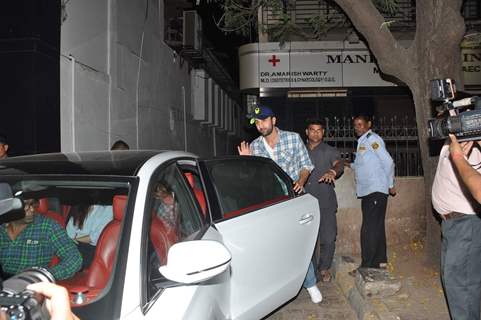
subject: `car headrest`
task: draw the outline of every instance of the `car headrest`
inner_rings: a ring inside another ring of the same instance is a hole
[[[37,210],[38,212],[43,213],[47,213],[49,209],[49,205],[48,200],[47,198],[42,198],[40,199],[39,200],[39,204]]]
[[[190,172],[184,172],[184,174],[188,181],[190,186],[191,186],[193,189],[195,185],[194,178],[193,174]]]
[[[122,221],[126,207],[128,197],[125,195],[115,195],[113,199],[113,204],[112,202],[114,220]]]

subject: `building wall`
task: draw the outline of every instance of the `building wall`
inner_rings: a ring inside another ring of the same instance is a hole
[[[388,255],[394,251],[396,247],[403,246],[410,246],[413,248],[418,248],[425,236],[426,224],[424,210],[424,182],[423,177],[396,177],[396,185],[397,195],[394,197],[389,197],[386,215],[386,231],[388,247]],[[339,204],[337,215],[338,229],[338,233],[336,245],[336,254],[360,255],[360,229],[362,221],[361,200],[356,198],[355,191],[354,172],[350,169],[346,168],[342,177],[336,181],[336,192]]]
[[[2,72],[0,76],[0,85],[2,97],[0,124],[0,133],[6,136],[9,146],[8,155],[13,156],[38,153],[56,152],[60,150],[59,99],[59,82],[58,45],[61,39],[58,32],[60,17],[60,1],[39,1],[17,0],[0,2],[0,68]]]
[[[192,120],[190,94],[191,85],[188,62],[178,57],[163,41],[164,29],[163,1],[132,0],[72,0],[67,2],[64,14],[66,18],[61,27],[61,145],[62,151],[106,150],[118,139],[124,140],[134,149],[165,149],[186,150],[204,156],[229,154],[235,152],[235,144],[239,139],[207,126],[203,126]]]

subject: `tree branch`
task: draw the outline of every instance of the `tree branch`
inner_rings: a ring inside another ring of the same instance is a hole
[[[385,73],[396,77],[403,82],[409,82],[413,73],[409,68],[412,63],[412,54],[410,48],[404,48],[394,37],[388,28],[388,24],[373,3],[372,0],[334,0],[343,10],[350,19],[355,28],[364,36],[370,49],[376,57],[381,70]]]

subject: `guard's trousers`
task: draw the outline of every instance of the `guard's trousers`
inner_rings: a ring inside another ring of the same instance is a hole
[[[379,268],[380,263],[387,263],[386,244],[385,223],[385,219],[388,195],[380,192],[375,192],[361,198],[362,216],[363,216],[361,230],[361,253],[362,259],[361,268]]]

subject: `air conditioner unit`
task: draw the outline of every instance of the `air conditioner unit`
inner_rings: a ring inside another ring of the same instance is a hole
[[[185,49],[189,49],[197,51],[201,51],[202,47],[202,22],[200,17],[195,10],[189,10],[183,12],[183,45]]]

